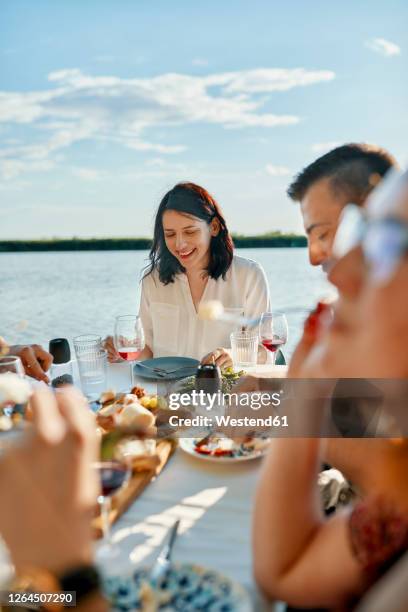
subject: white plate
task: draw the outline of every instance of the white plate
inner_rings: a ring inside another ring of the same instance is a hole
[[[255,450],[242,455],[229,457],[230,456],[220,456],[208,455],[200,453],[195,450],[194,442],[200,439],[198,438],[179,438],[179,445],[182,450],[188,454],[196,458],[209,462],[221,463],[228,464],[242,462],[260,458],[267,452],[267,447],[259,450]]]
[[[241,585],[216,571],[193,564],[176,564],[172,565],[168,576],[160,588],[152,589],[148,582],[149,568],[137,568],[131,575],[111,576],[105,577],[103,587],[106,595],[111,604],[112,611],[129,612],[135,610],[145,611],[162,610],[166,612],[174,612],[178,610],[185,612],[193,612],[201,609],[210,612],[249,612],[253,610],[249,596]],[[141,596],[141,584],[144,584],[144,596]]]

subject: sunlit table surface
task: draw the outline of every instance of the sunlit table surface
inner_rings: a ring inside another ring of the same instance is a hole
[[[251,545],[251,517],[256,486],[261,464],[259,459],[231,465],[209,463],[184,453],[181,449],[177,449],[160,475],[151,483],[113,527],[112,533],[113,541],[120,545],[121,554],[112,564],[112,573],[123,573],[134,565],[150,565],[159,552],[168,530],[177,518],[181,519],[180,528],[173,555],[175,561],[196,563],[219,571],[240,583],[247,589],[253,602],[254,610],[279,610],[278,606],[266,605],[258,592],[252,576]],[[130,387],[129,364],[110,364],[108,371],[108,385],[120,392]],[[155,383],[137,378],[136,383],[141,385],[149,392],[156,392]],[[272,373],[273,366],[262,366],[263,374]],[[284,370],[275,370],[280,373]]]

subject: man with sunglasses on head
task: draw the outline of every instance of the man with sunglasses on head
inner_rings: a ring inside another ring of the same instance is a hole
[[[290,199],[299,203],[308,242],[309,262],[314,266],[320,265],[325,272],[329,272],[333,258],[333,246],[335,242],[339,245],[341,236],[335,237],[340,221],[347,206],[351,204],[362,209],[370,193],[382,180],[389,171],[397,168],[396,160],[386,150],[374,145],[350,143],[335,148],[322,156],[303,169],[295,178],[288,188],[287,193]],[[360,379],[354,381],[339,381],[332,403],[332,420],[336,430],[343,438],[331,438],[327,446],[326,461],[343,472],[347,478],[356,483],[359,492],[365,494],[369,488],[371,473],[366,470],[368,460],[375,471],[374,463],[381,460],[381,454],[387,445],[386,441],[360,438],[374,435],[379,419],[378,400],[372,396],[372,386]],[[354,394],[366,393],[366,397],[361,399],[350,399]],[[347,211],[349,218],[356,215],[356,211]]]
[[[329,268],[332,255],[332,245],[342,211],[347,204],[352,203],[363,207],[369,194],[391,168],[397,166],[395,159],[385,150],[374,145],[350,143],[337,147],[320,157],[302,170],[295,178],[286,192],[291,200],[299,202],[305,230],[308,240],[309,259],[312,266],[321,265],[326,272]]]

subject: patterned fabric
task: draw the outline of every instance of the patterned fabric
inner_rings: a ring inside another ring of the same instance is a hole
[[[349,521],[351,541],[354,554],[368,575],[373,579],[384,572],[408,550],[408,514],[395,510],[392,503],[382,498],[376,497],[361,502],[354,508]]]

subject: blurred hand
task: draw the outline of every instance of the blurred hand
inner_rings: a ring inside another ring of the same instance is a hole
[[[107,336],[104,341],[103,344],[104,348],[107,350],[108,354],[108,360],[110,363],[114,363],[119,361],[123,361],[116,350],[114,345],[113,336]]]
[[[96,472],[92,466],[98,455],[98,446],[94,419],[82,395],[75,388],[67,388],[57,392],[55,396],[47,389],[38,390],[32,397],[33,426],[21,444],[10,449],[0,457],[0,489],[4,492],[0,506],[0,531],[9,550],[17,572],[28,566],[36,566],[58,574],[84,563],[90,563],[92,556],[92,543],[91,520],[100,488]]]
[[[248,393],[260,390],[261,386],[261,381],[264,380],[251,375],[247,375],[241,377],[238,382],[234,385],[233,389],[234,393]]]
[[[21,360],[26,374],[31,377],[49,383],[49,379],[46,373],[49,369],[53,361],[53,357],[39,345],[34,344],[32,345],[13,345],[8,347],[8,354],[18,356]]]
[[[223,348],[218,348],[204,356],[201,361],[201,364],[210,364],[214,363],[221,368],[225,368],[233,366],[232,358],[230,353],[227,349]]]
[[[330,315],[331,311],[330,305],[319,302],[314,311],[310,313],[305,322],[302,336],[293,354],[289,364],[287,378],[318,378],[322,376],[320,368],[318,348],[319,340],[321,333],[324,333],[324,323]]]

